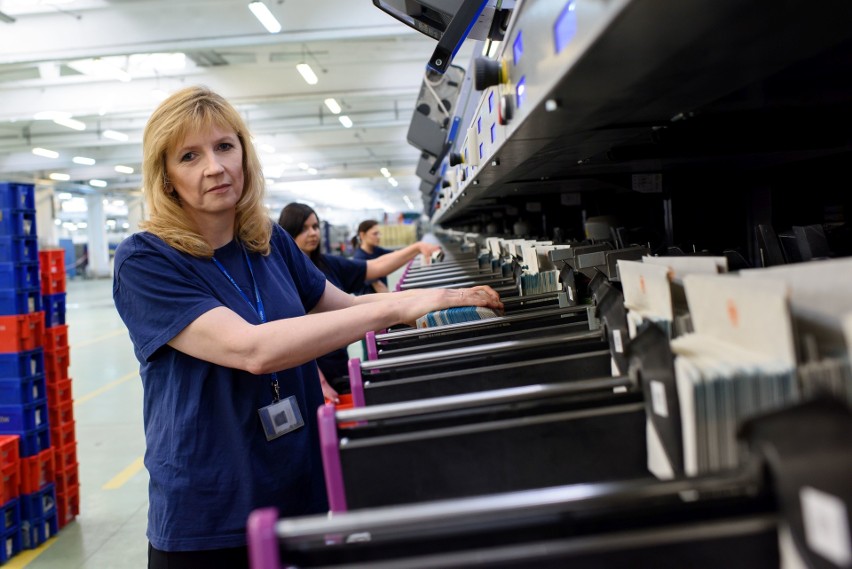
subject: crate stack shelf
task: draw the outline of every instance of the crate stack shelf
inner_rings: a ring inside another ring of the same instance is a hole
[[[65,319],[66,307],[66,276],[63,249],[48,249],[39,252],[42,301],[45,317],[44,352],[46,385],[51,439],[54,452],[58,525],[60,529],[79,514],[79,488],[76,433],[73,411],[72,381],[69,376],[70,352],[68,341],[68,326]]]
[[[0,508],[5,516],[2,534],[5,543],[0,549],[0,564],[24,549],[36,548],[53,535],[79,512],[79,492],[71,388],[68,372],[69,356],[64,310],[65,282],[61,251],[38,251],[34,187],[30,184],[0,183]],[[55,257],[59,259],[60,273],[51,273]]]

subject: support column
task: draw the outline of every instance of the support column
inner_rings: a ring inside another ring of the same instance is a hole
[[[94,278],[111,277],[111,272],[109,258],[108,245],[106,237],[106,220],[103,203],[103,196],[98,194],[88,194],[86,198],[88,213],[87,219],[88,227],[88,274]]]
[[[129,196],[125,198],[128,210],[127,219],[129,226],[126,233],[131,234],[139,231],[139,223],[144,220],[144,209],[145,201],[143,196],[133,197]]]
[[[36,229],[38,237],[38,243],[39,249],[56,248],[58,244],[56,227],[54,222],[56,205],[54,197],[55,193],[52,186],[45,186],[35,185],[35,192],[36,222]]]

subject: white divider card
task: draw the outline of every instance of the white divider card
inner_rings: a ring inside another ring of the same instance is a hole
[[[813,356],[824,358],[850,354],[850,346],[845,336],[841,319],[842,315],[852,312],[852,258],[845,258],[811,262],[761,269],[740,270],[740,276],[749,279],[755,278],[786,283],[790,293],[790,306],[797,330],[801,353],[807,358]],[[813,348],[817,353],[812,355]]]
[[[798,400],[799,394],[795,380],[795,354],[792,341],[792,328],[787,301],[787,289],[783,284],[755,279],[746,286],[737,277],[691,275],[685,278],[686,291],[695,324],[695,333],[682,336],[672,341],[672,350],[675,355],[675,372],[682,423],[685,473],[690,476],[735,467],[740,459],[735,433],[741,421],[758,413],[782,407]]]
[[[670,333],[672,320],[674,316],[670,284],[670,270],[666,266],[640,263],[642,262],[619,259],[617,262],[624,295],[624,304],[627,309],[628,329],[631,338],[635,337],[639,325],[645,320],[649,320],[659,324]]]
[[[728,275],[711,276],[705,275],[687,275],[683,281],[696,334],[714,338],[764,356],[770,360],[794,367],[796,362],[792,325],[788,300],[789,295],[788,288],[784,283],[757,278],[749,285],[736,276]]]
[[[671,271],[671,278],[674,280],[680,280],[688,274],[713,274],[726,273],[728,269],[727,258],[723,256],[719,257],[713,256],[666,256],[662,257],[646,256],[642,258],[642,263],[661,265],[668,267]]]
[[[501,258],[501,247],[500,245],[501,239],[497,237],[487,237],[486,240],[486,246],[492,257],[493,258]]]

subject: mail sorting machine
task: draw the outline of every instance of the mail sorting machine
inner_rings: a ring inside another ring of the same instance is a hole
[[[580,308],[532,310],[521,314],[442,326],[432,329],[413,329],[384,333],[368,339],[368,352],[372,352],[373,360],[362,362],[357,358],[350,361],[350,383],[354,401],[357,406],[463,393],[542,382],[603,377],[626,372],[623,344],[606,340],[613,337],[626,337],[626,321],[621,293],[600,278],[595,286],[597,303],[593,306]],[[573,320],[579,310],[593,313],[594,330],[588,330],[589,321]],[[380,353],[375,345],[383,347]]]
[[[603,567],[721,568],[840,567],[846,562],[845,551],[832,546],[828,534],[844,531],[830,522],[842,522],[851,502],[852,492],[847,480],[852,468],[852,415],[847,407],[832,400],[816,400],[746,422],[740,432],[743,451],[741,468],[698,478],[662,481],[650,479],[560,486],[522,491],[280,520],[272,507],[254,511],[247,522],[251,569],[271,569],[309,567],[514,567],[518,566],[598,568]]]
[[[611,356],[601,330],[589,333],[558,334],[532,339],[493,342],[489,336],[478,336],[476,345],[380,359],[349,367],[354,402],[358,408],[370,401],[369,407],[337,412],[329,405],[320,410],[320,430],[327,487],[332,511],[546,486],[570,482],[622,479],[648,476],[643,427],[646,419],[641,390],[626,376],[611,377]],[[601,279],[595,287],[599,297],[616,307],[624,305],[619,292]],[[436,328],[451,333],[453,325]],[[376,404],[383,398],[397,403]]]

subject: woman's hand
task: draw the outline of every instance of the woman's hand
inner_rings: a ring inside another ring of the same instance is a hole
[[[423,256],[423,264],[426,265],[431,264],[431,257],[433,253],[440,250],[441,248],[440,246],[421,241],[417,243],[420,252]]]
[[[450,289],[417,289],[413,291],[408,291],[408,295],[399,300],[400,321],[413,326],[415,321],[426,313],[458,306],[472,306],[487,307],[499,311],[503,311],[503,304],[500,300],[498,293],[488,286],[478,286],[470,288]]]
[[[327,381],[322,371],[319,368],[317,369],[321,385],[322,392],[325,399],[335,404],[339,404],[339,395],[330,385]]]

